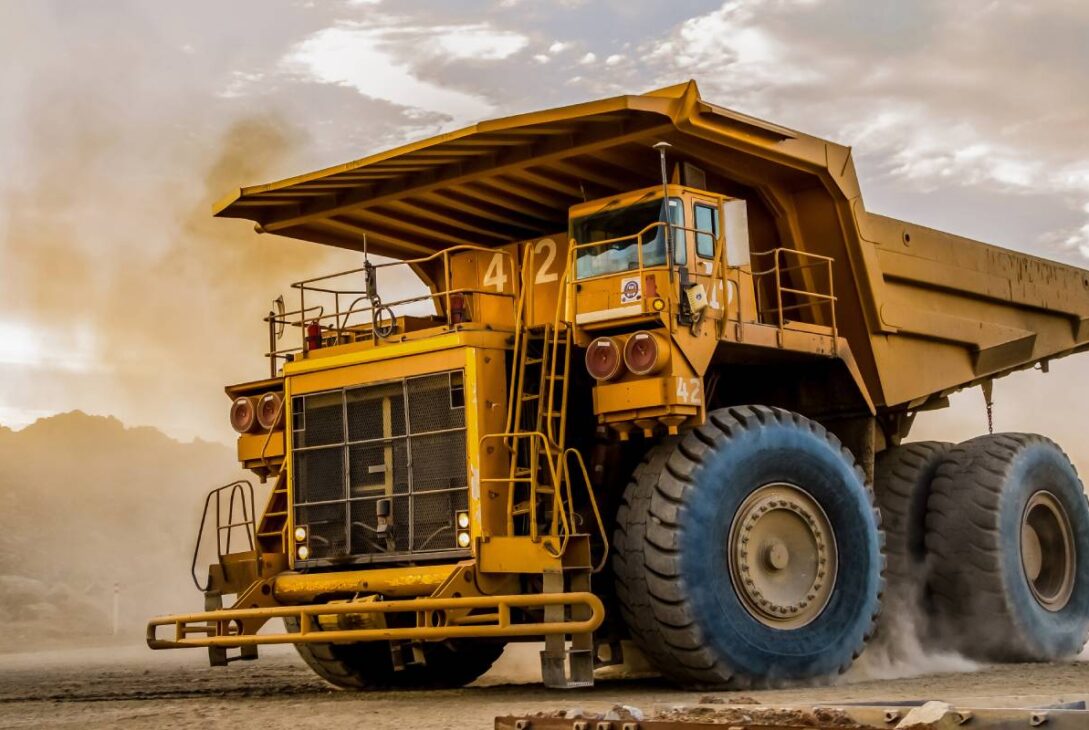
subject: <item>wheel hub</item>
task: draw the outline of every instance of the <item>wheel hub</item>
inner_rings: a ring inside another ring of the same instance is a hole
[[[785,483],[774,483],[758,488],[742,503],[732,522],[727,550],[733,587],[748,612],[760,622],[778,629],[793,629],[806,625],[817,617],[828,603],[835,583],[838,559],[834,535],[826,515],[817,502],[801,488]]]
[[[1059,611],[1067,604],[1073,591],[1076,562],[1072,527],[1065,511],[1058,499],[1050,492],[1042,489],[1031,496],[1022,515],[1020,547],[1023,570],[1033,596],[1041,606],[1051,611]]]

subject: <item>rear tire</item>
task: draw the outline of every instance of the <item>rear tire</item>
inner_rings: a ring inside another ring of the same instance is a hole
[[[926,544],[931,555],[930,592],[949,641],[970,657],[994,661],[1050,661],[1074,656],[1082,650],[1089,632],[1089,510],[1084,489],[1069,459],[1056,444],[1039,435],[1009,433],[980,436],[951,449],[934,482],[928,508]]]
[[[707,423],[679,440],[652,450],[626,491],[618,526],[616,568],[619,596],[630,632],[660,671],[684,685],[745,687],[824,677],[844,671],[858,655],[873,629],[883,584],[879,518],[863,476],[850,453],[820,425],[792,412],[760,406],[725,408],[709,413]]]
[[[503,651],[503,644],[478,640],[422,644],[426,664],[409,664],[399,670],[394,668],[389,642],[384,641],[349,644],[295,644],[296,649],[301,657],[316,674],[337,687],[357,690],[458,688],[470,683],[486,673]],[[298,624],[293,618],[284,617],[285,628],[292,633],[298,633]]]
[[[885,535],[885,543],[887,590],[885,598],[885,615],[890,618],[902,608],[912,613],[921,606],[925,585],[926,546],[925,541],[927,505],[933,481],[942,462],[953,444],[933,441],[921,441],[889,448],[878,455],[875,466],[874,489]]]

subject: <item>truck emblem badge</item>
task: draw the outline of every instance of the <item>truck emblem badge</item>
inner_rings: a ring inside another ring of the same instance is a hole
[[[621,291],[620,304],[626,304],[641,300],[641,292],[640,281],[638,277],[629,278],[623,279],[621,283]]]

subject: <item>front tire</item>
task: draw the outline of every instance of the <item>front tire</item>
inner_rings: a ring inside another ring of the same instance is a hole
[[[949,641],[970,657],[994,661],[1050,661],[1074,656],[1082,650],[1089,632],[1089,508],[1083,486],[1071,462],[1057,445],[1036,434],[1005,433],[977,437],[952,449],[937,473],[928,507],[926,544],[931,557],[929,588],[934,605],[944,622]]]
[[[861,651],[874,626],[883,586],[880,521],[862,474],[850,453],[819,424],[785,410],[749,405],[712,411],[706,424],[678,441],[665,460],[654,451],[625,493],[627,527],[616,543],[624,552],[617,574],[626,583],[618,592],[631,633],[662,672],[685,685],[741,687],[813,679],[843,672]],[[630,579],[638,570],[646,579]]]
[[[424,643],[422,647],[425,659],[425,664],[407,664],[403,669],[395,669],[390,644],[384,641],[349,644],[333,644],[311,643],[294,645],[300,656],[316,674],[337,687],[358,690],[411,689],[438,689],[463,687],[487,672],[503,651],[503,644],[481,640]],[[286,617],[283,622],[290,633],[298,633],[298,625],[294,618]]]

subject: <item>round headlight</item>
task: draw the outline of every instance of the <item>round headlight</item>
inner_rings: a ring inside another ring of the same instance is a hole
[[[458,529],[468,529],[470,524],[469,516],[467,512],[459,512],[456,517],[456,521]]]
[[[279,426],[283,415],[282,410],[283,398],[281,394],[277,392],[270,392],[263,395],[257,403],[256,412],[257,421],[264,430],[269,431]]]
[[[255,403],[253,397],[239,397],[232,403],[230,411],[230,422],[235,431],[240,434],[249,433],[255,430],[257,424]]]
[[[670,358],[670,345],[662,337],[647,331],[640,331],[633,334],[625,344],[623,359],[629,370],[638,375],[648,375],[657,373],[664,369]]]
[[[304,560],[308,559],[310,552],[309,548],[304,545],[297,548],[297,555],[299,559]]]
[[[592,341],[586,351],[585,362],[587,370],[594,379],[600,381],[608,381],[617,377],[621,372],[623,362],[620,350],[616,342],[611,337],[599,337]]]
[[[471,540],[470,536],[468,532],[459,532],[457,535],[457,542],[460,547],[465,548],[469,546]]]
[[[302,526],[297,526],[294,531],[294,537],[296,542],[305,542],[307,536],[307,532],[306,527]]]

